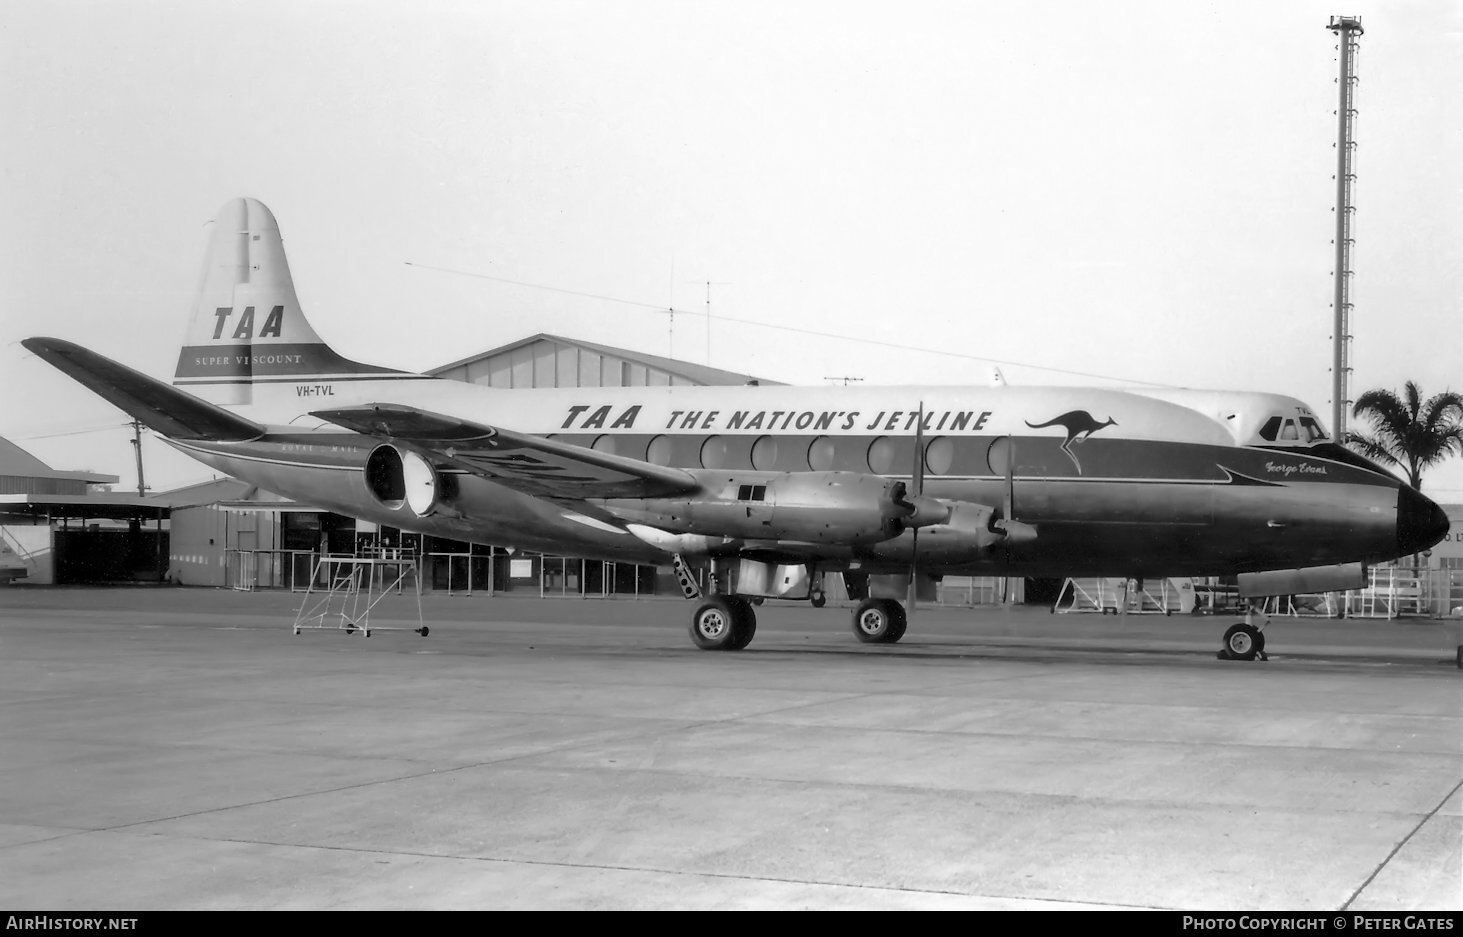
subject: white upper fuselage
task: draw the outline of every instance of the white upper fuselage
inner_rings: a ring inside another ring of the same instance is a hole
[[[1162,440],[1225,446],[1260,442],[1253,430],[1273,414],[1311,412],[1299,401],[1280,395],[1245,392],[1002,386],[801,387],[782,385],[603,387],[504,390],[453,381],[402,375],[380,380],[307,380],[254,385],[252,404],[232,408],[261,423],[336,431],[335,427],[308,415],[310,411],[371,403],[404,404],[535,435],[612,436],[620,434],[913,436],[922,412],[925,437],[1030,435],[1036,426],[1075,409],[1104,424],[1098,431],[1106,439]],[[1067,428],[1053,424],[1045,432],[1059,436]]]

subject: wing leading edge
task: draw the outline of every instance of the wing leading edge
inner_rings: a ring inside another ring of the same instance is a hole
[[[401,405],[381,403],[355,408],[314,411],[310,415],[350,430],[408,446],[437,461],[489,479],[526,494],[555,499],[624,498],[653,498],[693,492],[701,487],[694,477],[685,471]]]
[[[35,337],[22,340],[23,346],[148,427],[169,438],[185,440],[244,441],[255,439],[265,434],[263,426],[73,343],[55,338]]]

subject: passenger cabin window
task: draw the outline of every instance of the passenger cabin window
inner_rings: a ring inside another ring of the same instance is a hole
[[[744,485],[739,486],[737,500],[742,501],[765,501],[766,489],[766,485]]]

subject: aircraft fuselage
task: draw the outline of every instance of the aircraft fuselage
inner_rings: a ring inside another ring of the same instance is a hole
[[[837,472],[913,481],[917,443],[924,456],[924,494],[944,501],[1001,506],[1007,494],[1006,461],[1015,452],[1010,481],[1013,517],[1040,532],[1030,543],[961,551],[927,529],[918,536],[921,567],[930,572],[1008,575],[1216,575],[1289,566],[1383,560],[1399,555],[1399,481],[1358,460],[1339,461],[1323,450],[1238,445],[1220,421],[1172,402],[1120,391],[1052,388],[600,388],[502,391],[443,381],[407,380],[369,388],[345,384],[339,393],[357,400],[384,395],[600,451],[690,470],[705,490],[691,499],[598,499],[599,518],[470,473],[443,468],[452,488],[441,510],[423,518],[404,506],[384,506],[365,484],[365,462],[382,440],[324,425],[313,430],[277,427],[262,439],[244,443],[177,442],[173,444],[222,471],[288,496],[346,514],[442,537],[616,560],[667,563],[668,553],[624,532],[625,522],[673,530],[672,518],[709,501],[744,509],[753,528],[733,531],[745,547],[770,555],[811,556],[825,569],[907,570],[917,539],[910,530],[876,542],[813,545],[755,537],[756,513],[772,514],[779,505],[763,500],[737,501],[743,486],[765,486],[788,473]]]

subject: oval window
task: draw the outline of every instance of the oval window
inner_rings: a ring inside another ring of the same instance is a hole
[[[894,466],[896,455],[896,445],[893,439],[886,436],[882,436],[875,439],[870,445],[867,459],[870,470],[876,474],[888,474],[894,471]]]
[[[1013,450],[1013,445],[1010,437],[1000,437],[992,442],[988,450],[987,458],[988,466],[993,474],[1004,477],[1007,473]]]
[[[710,436],[703,443],[700,450],[700,463],[705,468],[714,469],[724,467],[727,459],[728,447],[725,439],[718,436]]]
[[[948,473],[953,463],[955,451],[953,440],[948,437],[938,437],[931,440],[925,450],[925,465],[928,472],[935,475],[944,475]]]
[[[662,434],[653,438],[648,447],[647,459],[650,463],[663,466],[669,466],[672,460],[673,450],[673,440],[669,437]]]
[[[834,468],[836,456],[836,447],[833,438],[821,436],[814,439],[810,444],[808,452],[808,463],[810,468],[817,471],[827,471]]]
[[[604,434],[597,437],[590,446],[593,450],[610,454],[616,454],[617,450],[617,446],[615,438],[609,434]]]
[[[754,444],[751,452],[753,468],[760,470],[770,470],[776,467],[778,451],[776,438],[769,436],[762,436]]]

